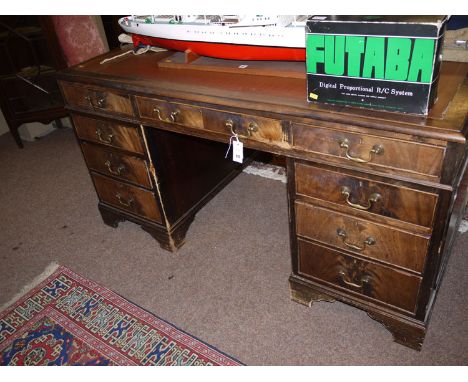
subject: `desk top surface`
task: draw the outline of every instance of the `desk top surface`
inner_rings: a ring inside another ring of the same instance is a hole
[[[157,95],[179,99],[291,116],[301,118],[311,118],[340,123],[344,123],[420,136],[464,143],[468,134],[467,112],[468,108],[468,81],[466,77],[468,70],[468,64],[455,62],[442,62],[438,88],[438,98],[428,116],[418,116],[350,107],[308,103],[306,99],[306,79],[236,73],[229,73],[162,67],[158,67],[158,62],[174,52],[155,53],[151,52],[140,55],[128,54],[110,61],[100,64],[101,60],[121,54],[123,50],[114,50],[71,68],[66,69],[59,74],[59,79],[93,83],[145,94]]]

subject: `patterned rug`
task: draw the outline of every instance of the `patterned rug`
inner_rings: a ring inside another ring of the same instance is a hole
[[[51,276],[45,277],[24,295],[0,313],[0,365],[226,365],[240,365],[241,363],[130,302],[124,298],[108,289],[61,266],[55,266],[47,272]]]

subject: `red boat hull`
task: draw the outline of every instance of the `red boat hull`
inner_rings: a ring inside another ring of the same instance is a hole
[[[201,56],[206,56],[224,59],[243,60],[267,60],[296,61],[305,61],[305,48],[273,47],[266,46],[244,45],[221,43],[204,42],[164,39],[148,36],[133,34],[132,39],[135,47],[141,44],[161,47],[172,50],[181,51],[185,51],[189,50],[194,53]]]

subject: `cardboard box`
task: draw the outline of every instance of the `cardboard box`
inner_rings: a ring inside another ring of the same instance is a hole
[[[427,114],[435,100],[441,59],[440,55],[447,16],[312,16],[307,20],[306,35],[307,101],[368,108],[404,113]]]

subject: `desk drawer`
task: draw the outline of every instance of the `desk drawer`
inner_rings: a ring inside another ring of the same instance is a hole
[[[292,125],[294,147],[307,151],[326,155],[336,163],[347,163],[364,168],[371,168],[388,173],[408,172],[423,175],[430,178],[436,179],[440,178],[445,150],[443,147],[394,139],[341,131],[299,124]]]
[[[182,104],[164,101],[157,99],[136,96],[136,101],[140,117],[157,121],[190,127],[203,129],[203,119],[201,110],[197,108]]]
[[[429,241],[426,237],[419,236],[367,221],[304,203],[296,202],[296,214],[297,234],[335,247],[344,250],[350,251],[365,257],[379,260],[388,264],[394,265],[418,272],[422,272]]]
[[[77,135],[81,139],[99,143],[105,145],[122,149],[140,154],[144,154],[145,151],[140,133],[139,128],[128,125],[124,125],[114,122],[110,122],[82,116],[74,113],[72,116]]]
[[[367,215],[376,214],[426,227],[432,227],[437,199],[437,194],[429,193],[361,178],[296,162],[295,166],[296,180],[296,189],[297,193],[345,207],[345,210],[354,211],[368,211]]]
[[[359,260],[340,252],[298,239],[298,271],[300,275],[338,286],[347,290],[414,313],[420,286],[421,278],[380,265],[365,261]]]
[[[146,162],[139,158],[132,156],[119,153],[105,149],[95,145],[82,142],[82,148],[86,162],[89,168],[98,172],[116,177],[142,186],[148,188],[152,187]]]
[[[138,188],[138,187],[122,183],[101,175],[92,172],[92,177],[100,200],[116,207],[151,220],[161,223],[162,221],[159,208],[156,202],[155,196],[152,192]]]
[[[287,137],[283,132],[281,121],[268,118],[223,112],[212,110],[203,110],[205,129],[230,135],[234,132],[244,138],[251,139],[262,142],[281,144],[287,144]]]
[[[69,105],[89,110],[96,111],[114,113],[126,115],[133,115],[133,108],[129,96],[120,94],[106,89],[77,85],[73,85],[65,83],[61,83],[64,96]]]

